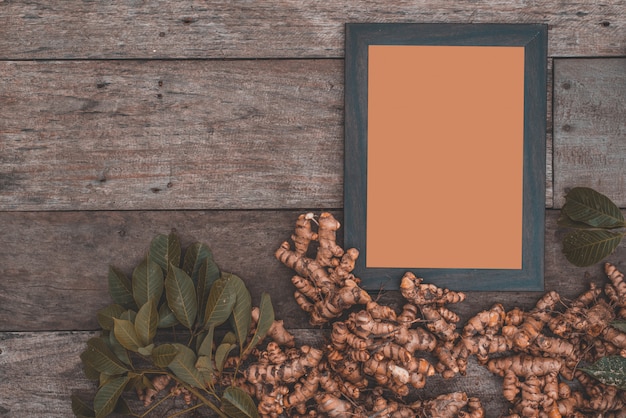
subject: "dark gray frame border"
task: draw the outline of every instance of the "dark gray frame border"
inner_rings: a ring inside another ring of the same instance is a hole
[[[474,291],[540,291],[544,289],[545,177],[546,170],[545,149],[547,90],[546,74],[547,58],[547,26],[540,24],[430,24],[408,23],[388,24],[346,23],[345,66],[345,156],[344,179],[344,243],[346,248],[356,247],[361,253],[353,273],[362,280],[362,287],[370,290],[399,288],[400,277],[407,271],[412,271],[427,282],[457,290]],[[369,45],[435,45],[476,46],[525,46],[524,93],[523,241],[521,270],[473,269],[365,268],[367,254],[365,225],[367,217],[367,67]]]

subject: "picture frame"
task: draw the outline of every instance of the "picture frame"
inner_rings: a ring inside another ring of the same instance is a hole
[[[490,24],[350,23],[346,25],[345,86],[344,244],[361,252],[353,272],[365,289],[398,289],[402,275],[409,270],[430,283],[463,291],[541,291],[544,286],[545,160],[546,107],[547,26],[542,24]]]

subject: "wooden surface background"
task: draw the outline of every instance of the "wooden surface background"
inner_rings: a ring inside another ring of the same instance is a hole
[[[626,209],[626,0],[471,1],[399,0],[381,2],[349,0],[321,2],[295,0],[249,1],[67,1],[61,2],[0,0],[0,257],[0,417],[69,417],[71,393],[93,393],[95,389],[82,375],[79,354],[97,326],[95,312],[109,303],[106,287],[107,268],[110,263],[128,272],[138,263],[154,234],[177,231],[185,245],[198,240],[210,244],[222,269],[239,274],[249,286],[256,302],[262,289],[270,292],[278,315],[305,342],[323,341],[325,330],[312,330],[291,297],[290,271],[274,260],[272,253],[289,234],[299,212],[329,210],[341,219],[343,204],[343,24],[349,22],[545,23],[549,25],[546,244],[546,288],[573,298],[591,281],[603,282],[601,267],[575,268],[566,262],[558,245],[564,233],[555,226],[565,191],[574,186],[594,187]],[[432,394],[457,389],[482,397],[490,418],[507,411],[499,391],[500,379],[475,366],[470,378],[429,382],[427,388]],[[499,300],[508,308],[532,306],[541,293],[491,292],[473,293],[457,309],[465,319]],[[626,249],[624,243],[609,260],[626,269]],[[401,302],[397,292],[383,292],[381,299],[395,306]]]

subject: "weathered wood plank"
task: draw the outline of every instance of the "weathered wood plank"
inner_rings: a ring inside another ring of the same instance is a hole
[[[509,0],[456,2],[396,0],[380,3],[349,0],[326,2],[303,2],[299,0],[277,0],[261,2],[237,1],[214,1],[209,3],[196,1],[168,1],[112,3],[75,1],[50,3],[42,0],[25,2],[0,1],[0,59],[110,58],[238,58],[343,57],[344,22],[546,23],[550,26],[549,51],[550,56],[612,56],[624,54],[626,46],[626,3],[622,0],[614,0],[601,4],[593,0],[560,1],[548,0],[521,3]]]
[[[95,386],[84,377],[79,356],[84,349],[87,339],[97,334],[89,332],[64,332],[60,333],[0,333],[0,417],[12,418],[25,417],[72,417],[70,394],[74,392],[93,392]]]
[[[0,191],[0,210],[221,209],[322,207],[343,208],[343,65],[341,60],[273,61],[158,61],[0,62]],[[548,122],[546,206],[552,206],[552,169],[551,126]]]
[[[258,303],[261,292],[266,291],[271,295],[278,318],[284,318],[289,328],[308,328],[308,320],[292,298],[293,288],[290,282],[293,272],[276,261],[273,254],[283,240],[289,240],[298,212],[293,211],[173,211],[131,212],[0,212],[0,223],[3,227],[3,249],[0,253],[0,331],[71,330],[97,329],[96,311],[110,303],[107,288],[108,265],[113,264],[129,275],[145,254],[152,238],[158,233],[167,233],[174,229],[180,236],[184,247],[195,241],[205,242],[213,249],[216,260],[222,269],[237,274],[245,280],[253,296],[253,302]],[[605,280],[601,267],[577,268],[569,264],[562,254],[560,243],[565,231],[556,228],[557,211],[547,211],[546,232],[546,290],[558,290],[565,298],[573,298],[584,290],[591,279],[600,283]],[[465,302],[453,308],[466,318],[500,301],[508,308],[533,306],[541,294],[537,292],[475,292]],[[398,292],[382,290],[382,301],[398,308],[404,303]],[[625,270],[626,246],[622,244],[610,260]],[[341,211],[336,214],[341,220]]]
[[[84,349],[87,339],[97,334],[93,332],[42,332],[38,333],[0,333],[0,406],[0,417],[14,418],[23,417],[72,417],[70,396],[74,394],[84,399],[92,399],[96,390],[95,385],[84,377],[79,356]],[[447,381],[435,376],[428,379],[426,388],[419,391],[419,395],[430,397],[453,391],[465,391],[471,396],[478,396],[484,404],[488,417],[495,417],[506,412],[507,404],[501,394],[501,379],[493,375],[485,368],[480,366],[471,358],[468,367],[467,376],[458,376]],[[311,330],[292,330],[299,344],[309,344],[320,348],[324,344],[326,332]],[[130,405],[138,411],[144,409],[134,401],[134,394],[130,393],[126,396]],[[161,409],[149,416],[163,416],[167,409],[173,405],[166,402]]]
[[[158,61],[0,62],[0,210],[185,209],[222,209],[318,207],[341,207],[343,199],[343,70],[341,60],[285,61]]]
[[[605,194],[621,207],[626,207],[626,57],[612,59],[597,59],[555,60],[554,99],[554,198],[556,207],[562,207],[567,189],[577,186],[591,187]]]

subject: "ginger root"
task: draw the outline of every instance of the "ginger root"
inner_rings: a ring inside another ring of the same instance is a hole
[[[576,370],[580,362],[592,362],[606,354],[626,354],[626,334],[610,325],[615,318],[626,318],[626,284],[623,274],[610,264],[604,266],[609,283],[602,287],[594,285],[568,304],[554,291],[546,292],[529,311],[515,308],[508,311],[499,303],[477,314],[460,327],[458,316],[449,306],[464,301],[465,294],[426,283],[412,272],[404,273],[399,288],[406,302],[400,313],[377,302],[359,286],[361,280],[352,273],[359,254],[356,249],[342,249],[336,242],[336,233],[341,225],[329,213],[323,213],[318,217],[308,213],[299,217],[292,237],[293,245],[285,241],[276,252],[276,258],[296,273],[292,280],[298,305],[309,314],[311,325],[322,326],[332,321],[329,343],[320,356],[314,356],[314,361],[301,360],[306,354],[279,364],[261,363],[252,366],[248,377],[254,386],[272,384],[275,392],[265,389],[266,395],[292,416],[386,416],[399,418],[412,416],[484,418],[485,413],[479,400],[459,391],[408,404],[402,402],[412,388],[424,388],[428,377],[438,373],[446,379],[466,372],[469,358],[474,355],[478,363],[503,379],[503,395],[511,404],[508,417],[576,417],[599,413],[605,416],[623,416],[625,397],[623,391],[598,385],[596,381]],[[572,390],[567,382],[576,378],[584,390]],[[277,358],[273,345],[260,358]],[[275,393],[277,387],[288,387],[283,395]]]

